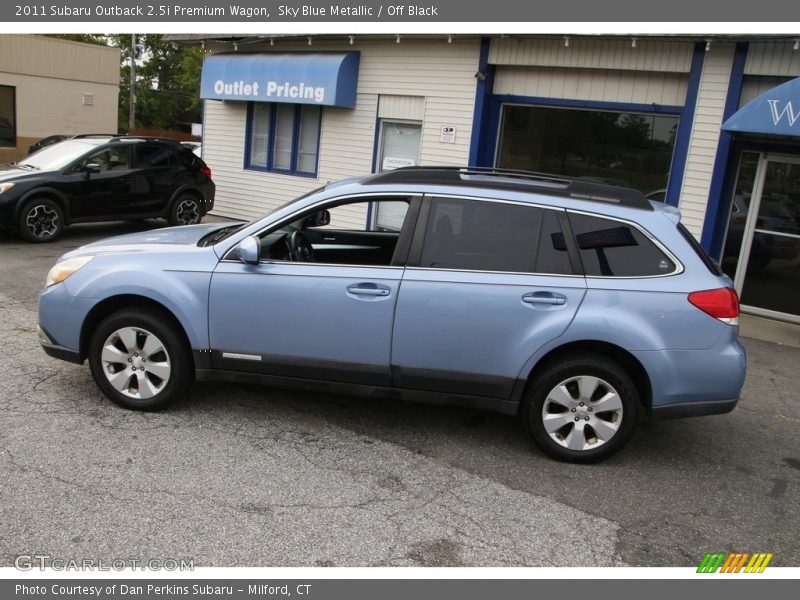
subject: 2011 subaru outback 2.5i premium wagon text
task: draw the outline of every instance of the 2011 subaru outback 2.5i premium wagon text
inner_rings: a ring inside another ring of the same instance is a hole
[[[564,460],[587,462],[607,457],[628,442],[640,411],[659,418],[726,413],[734,408],[745,380],[745,351],[737,340],[739,307],[732,285],[684,227],[675,208],[649,203],[635,190],[535,174],[459,168],[409,168],[330,184],[249,224],[205,224],[122,236],[91,244],[65,254],[50,272],[39,300],[40,339],[47,354],[78,363],[88,359],[95,382],[110,399],[126,408],[159,409],[184,392],[194,379],[254,382],[350,394],[467,405],[521,416],[528,433],[544,452]]]

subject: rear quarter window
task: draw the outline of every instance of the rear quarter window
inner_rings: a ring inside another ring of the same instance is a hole
[[[636,227],[617,220],[573,213],[569,213],[569,220],[574,233],[580,256],[586,276],[617,277],[642,277],[668,275],[676,270],[676,263]]]
[[[701,260],[708,270],[713,274],[717,276],[721,276],[724,274],[719,264],[708,255],[697,240],[682,223],[678,223],[677,228],[680,233]]]

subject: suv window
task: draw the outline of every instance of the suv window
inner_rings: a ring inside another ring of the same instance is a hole
[[[612,276],[621,277],[654,276],[669,274],[675,270],[676,264],[638,229],[625,223],[611,219],[573,213],[569,213],[569,218],[577,243],[586,276]]]
[[[696,239],[686,228],[682,223],[678,223],[677,228],[680,233],[704,264],[709,271],[716,276],[720,276],[724,274],[720,266],[715,260],[710,257]]]
[[[568,255],[563,246],[563,238],[556,214],[552,211],[539,208],[506,203],[474,200],[453,200],[440,198],[432,200],[420,262],[421,267],[518,272],[571,273]],[[540,256],[536,258],[537,248]]]
[[[173,151],[169,148],[163,145],[151,144],[142,144],[135,147],[135,168],[143,168],[168,167],[173,159],[171,158]]]
[[[116,145],[118,146],[112,146],[91,154],[74,166],[73,171],[80,171],[84,170],[88,164],[99,164],[101,172],[125,170],[130,169],[130,146]]]

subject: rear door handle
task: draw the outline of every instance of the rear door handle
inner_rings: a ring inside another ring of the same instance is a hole
[[[536,305],[564,305],[566,302],[566,297],[562,295],[548,292],[534,292],[523,295],[522,300],[523,302]]]
[[[373,284],[355,284],[347,287],[348,293],[356,295],[367,296],[388,296],[390,292],[390,289],[386,287]]]

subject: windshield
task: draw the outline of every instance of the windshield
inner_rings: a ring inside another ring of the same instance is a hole
[[[241,229],[256,222],[254,221],[238,225],[233,225],[222,229],[212,233],[202,239],[198,244],[205,246],[215,244],[226,239]],[[261,219],[280,211],[305,198],[320,191],[324,190],[326,186],[322,186],[296,198],[292,199],[281,205],[271,210],[258,219]]]
[[[29,166],[41,170],[47,171],[60,169],[65,167],[88,151],[106,142],[106,139],[71,139],[44,148],[18,161],[19,166]]]

